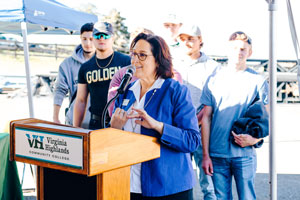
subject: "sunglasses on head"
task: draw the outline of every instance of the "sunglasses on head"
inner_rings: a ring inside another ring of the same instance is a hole
[[[243,32],[239,31],[237,32],[236,32],[231,35],[229,40],[231,41],[232,40],[241,40],[246,42],[250,45],[252,45],[252,39]]]
[[[105,38],[105,40],[111,38],[111,35],[103,34],[96,34],[98,35],[93,35],[94,38],[99,40],[99,38],[100,40],[102,36],[104,40]]]

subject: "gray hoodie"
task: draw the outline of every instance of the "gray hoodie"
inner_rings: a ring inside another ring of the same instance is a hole
[[[61,106],[64,99],[67,94],[69,93],[69,101],[71,101],[72,97],[77,89],[78,77],[78,72],[82,64],[87,61],[84,57],[83,54],[83,49],[81,45],[78,45],[75,49],[72,55],[64,60],[61,64],[59,68],[58,77],[55,85],[54,96],[54,104],[57,105]],[[65,120],[65,124],[72,125],[73,121],[73,112],[74,108],[75,100],[71,104],[70,108],[66,114]],[[89,123],[90,119],[90,113],[87,109],[86,112],[82,125],[83,128],[88,128]],[[90,102],[88,99],[88,103],[87,107],[88,109],[90,106]]]

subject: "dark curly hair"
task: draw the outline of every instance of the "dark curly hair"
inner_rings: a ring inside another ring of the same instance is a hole
[[[164,39],[159,36],[150,34],[140,33],[135,37],[130,46],[131,51],[133,48],[139,40],[144,40],[148,42],[151,46],[151,51],[153,55],[158,66],[156,70],[156,78],[160,77],[165,79],[174,77],[173,70],[172,58],[169,49],[169,48]]]

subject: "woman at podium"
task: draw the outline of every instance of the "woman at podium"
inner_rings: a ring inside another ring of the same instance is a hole
[[[116,101],[113,115],[111,121],[111,127],[150,136],[156,137],[160,141],[161,147],[161,154],[160,158],[131,166],[131,180],[130,184],[131,200],[152,199],[193,200],[192,188],[196,182],[191,160],[190,153],[195,151],[201,143],[196,114],[189,91],[186,87],[173,79],[172,59],[167,44],[161,37],[154,35],[148,35],[141,33],[131,42],[131,63],[136,69],[134,75],[139,79],[129,85],[124,94],[120,95]]]

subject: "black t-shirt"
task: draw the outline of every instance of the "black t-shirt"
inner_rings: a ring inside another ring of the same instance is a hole
[[[113,76],[120,68],[125,66],[130,65],[130,56],[114,51],[114,54],[113,54],[107,58],[103,59],[98,59],[96,64],[96,54],[88,61],[81,65],[78,75],[78,84],[87,84],[88,92],[90,93],[90,97],[91,105],[89,109],[91,113],[96,115],[101,116],[104,108],[107,102],[107,98],[109,86],[111,80]],[[109,61],[111,63],[108,65]]]

